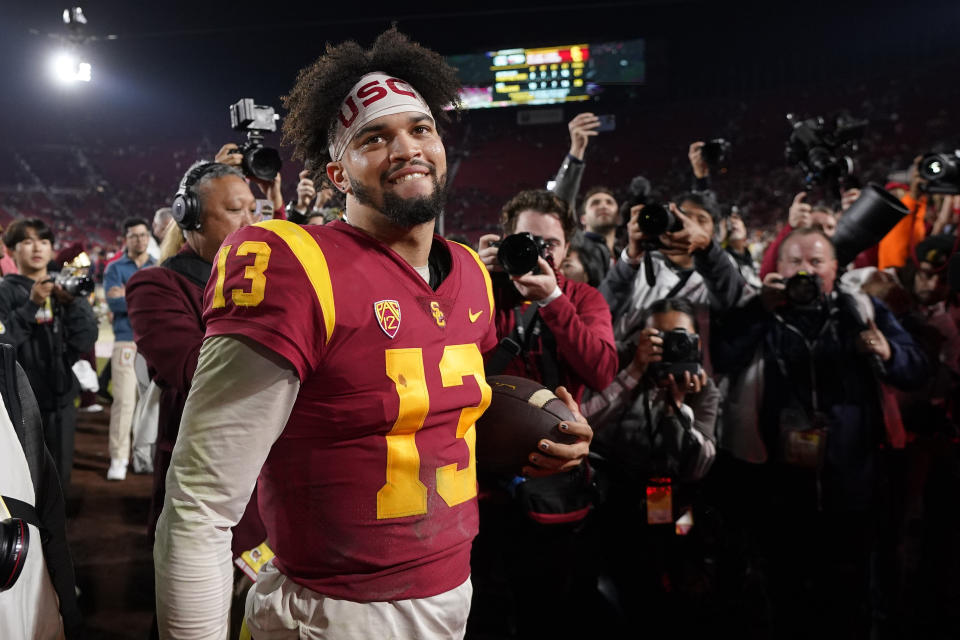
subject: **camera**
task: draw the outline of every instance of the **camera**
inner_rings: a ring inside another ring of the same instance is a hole
[[[683,229],[683,222],[677,217],[664,205],[654,202],[650,202],[644,206],[639,215],[638,222],[640,228],[644,235],[650,238],[655,238],[665,233],[679,231]]]
[[[724,164],[726,161],[731,149],[731,143],[723,138],[717,138],[704,143],[701,149],[701,156],[706,163],[712,167],[718,167]]]
[[[72,260],[64,264],[60,271],[53,274],[55,284],[61,287],[65,292],[74,297],[87,297],[95,290],[95,284],[88,274],[91,263],[86,253],[82,252]]]
[[[675,380],[679,382],[687,371],[691,376],[698,375],[701,370],[701,348],[699,335],[690,333],[683,329],[679,328],[668,331],[660,331],[659,336],[663,339],[662,352],[662,361],[649,364],[648,371],[653,379],[659,381],[665,379],[668,375],[673,374]]]
[[[822,284],[820,277],[815,274],[810,274],[801,271],[785,280],[785,295],[789,303],[794,306],[801,307],[809,307],[821,298]]]
[[[0,521],[0,593],[12,588],[21,574],[29,547],[30,534],[27,522],[16,518],[9,519]]]
[[[527,232],[523,232],[506,236],[503,240],[491,243],[491,246],[498,247],[497,258],[499,263],[510,276],[520,276],[531,272],[539,274],[538,259],[542,257],[550,262],[549,246],[543,238]]]
[[[242,155],[242,171],[247,176],[266,181],[272,181],[280,170],[282,163],[278,150],[263,146],[264,133],[276,131],[279,117],[272,107],[254,104],[254,99],[244,98],[229,107],[231,126],[233,130],[247,133],[247,140],[234,152]]]
[[[844,115],[838,116],[832,126],[828,126],[824,118],[818,117],[801,120],[791,113],[786,116],[791,128],[785,151],[786,160],[789,164],[797,166],[805,173],[804,180],[807,185],[820,184],[828,186],[838,187],[841,180],[851,175],[853,171],[853,160],[848,154],[857,151],[857,142],[863,137],[868,121]]]
[[[960,193],[960,150],[956,150],[951,153],[929,153],[923,156],[919,165],[919,173],[921,177],[928,181],[925,189],[927,193],[936,193],[956,195]]]

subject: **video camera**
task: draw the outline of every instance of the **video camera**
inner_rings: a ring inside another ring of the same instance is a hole
[[[802,120],[790,112],[786,117],[791,127],[791,132],[786,144],[785,155],[788,164],[799,167],[804,173],[804,181],[808,186],[818,184],[839,189],[842,180],[851,175],[854,167],[852,158],[848,154],[856,152],[858,141],[863,137],[868,121],[843,115],[837,117],[832,127],[829,127],[823,117],[818,117]]]
[[[956,150],[951,153],[929,153],[923,156],[919,165],[919,175],[927,181],[925,192],[932,193],[949,194],[953,195],[960,194],[960,150]]]
[[[276,131],[279,117],[272,107],[254,104],[254,99],[244,98],[229,107],[231,126],[233,130],[247,133],[247,139],[234,153],[242,154],[242,171],[246,176],[272,182],[283,165],[278,150],[263,146],[264,133]]]

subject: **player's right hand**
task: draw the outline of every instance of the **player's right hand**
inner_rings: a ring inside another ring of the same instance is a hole
[[[498,247],[490,245],[492,243],[500,240],[500,236],[495,234],[487,234],[480,237],[478,244],[478,255],[483,263],[490,272],[499,271],[503,271],[497,258]]]
[[[315,183],[310,178],[311,170],[304,170],[299,173],[299,180],[296,191],[297,195],[297,201],[296,208],[299,210],[306,210],[314,199],[316,195]]]

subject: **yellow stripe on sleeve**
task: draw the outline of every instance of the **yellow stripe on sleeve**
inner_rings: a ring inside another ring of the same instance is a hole
[[[488,324],[492,322],[495,310],[494,309],[494,296],[491,278],[486,266],[479,257],[477,253],[471,248],[460,243],[455,243],[463,247],[474,259],[478,265],[483,276],[486,287],[489,305],[489,311]]]
[[[328,266],[322,251],[314,238],[302,227],[289,221],[276,219],[259,222],[255,226],[264,228],[274,233],[283,240],[300,263],[316,293],[323,315],[326,333],[325,343],[329,343],[335,326],[335,307],[331,281]]]

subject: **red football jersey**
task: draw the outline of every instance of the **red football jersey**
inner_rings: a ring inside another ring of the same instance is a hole
[[[490,402],[491,392],[485,381],[481,354],[496,346],[492,291],[487,271],[473,251],[436,236],[434,250],[449,251],[452,267],[437,291],[433,291],[416,270],[380,242],[342,222],[306,227],[275,219],[239,231],[226,238],[205,295],[207,335],[244,335],[282,356],[295,366],[303,385],[283,433],[272,448],[259,479],[259,507],[280,570],[296,582],[324,595],[357,601],[384,601],[433,596],[453,588],[468,579],[470,546],[478,528],[474,422]]]

